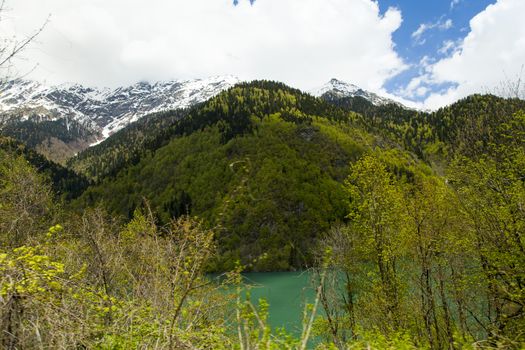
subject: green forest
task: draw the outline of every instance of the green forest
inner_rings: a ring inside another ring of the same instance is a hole
[[[521,349],[525,347],[525,101],[477,94],[431,113],[413,110],[394,104],[376,106],[361,98],[317,98],[277,82],[257,81],[239,84],[192,108],[151,114],[59,166],[9,136],[0,137],[0,342],[5,349],[482,349]],[[252,302],[242,284],[242,271],[312,271],[316,300],[304,306],[301,334],[269,327],[267,301]],[[209,273],[221,274],[220,282],[210,280]]]
[[[0,113],[0,134],[6,136],[23,141],[26,146],[36,150],[47,158],[55,162],[63,164],[69,158],[75,155],[83,145],[87,145],[95,140],[95,135],[85,126],[71,118],[57,118],[59,115],[40,108],[25,108],[7,113],[4,112]]]

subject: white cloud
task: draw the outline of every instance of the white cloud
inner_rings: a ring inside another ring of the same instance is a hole
[[[443,20],[441,17],[439,20],[433,23],[421,23],[417,30],[412,33],[411,36],[414,41],[415,45],[422,45],[427,41],[422,37],[426,32],[433,29],[437,29],[443,31],[447,30],[453,27],[453,21],[450,19]]]
[[[428,88],[423,86],[421,86],[416,89],[416,95],[419,97],[426,95],[428,91]]]
[[[450,4],[450,9],[452,9],[456,7],[462,0],[452,0]]]
[[[213,75],[232,74],[244,79],[262,78],[279,80],[304,89],[319,85],[334,77],[353,82],[367,89],[379,90],[386,80],[407,67],[395,51],[391,35],[402,24],[401,12],[392,7],[382,16],[377,2],[370,0],[258,0],[252,7],[248,0],[240,0],[236,7],[231,0],[75,0],[11,0],[9,4],[13,9],[10,20],[2,22],[4,32],[27,33],[51,14],[51,21],[36,43],[24,53],[25,60],[17,63],[20,71],[39,64],[30,77],[53,82],[73,81],[91,85],[104,85],[113,86],[127,84],[140,80],[159,80],[204,77]]]
[[[435,60],[434,58],[427,55],[425,55],[420,61],[419,66],[423,68],[422,71],[426,72],[433,62],[435,62]]]
[[[419,100],[425,96],[430,91],[427,85],[429,84],[429,79],[428,75],[424,74],[422,75],[411,79],[407,86],[396,91],[396,94],[405,98],[406,99],[415,100],[413,99]],[[414,102],[420,107],[422,108],[425,106],[421,103]]]
[[[456,41],[450,40],[445,40],[442,45],[440,49],[439,47],[438,53],[442,54],[443,55],[447,55],[455,51],[460,44],[461,43]]]
[[[432,24],[427,24],[423,23],[422,25],[421,23],[417,30],[412,33],[411,37],[416,40],[416,42],[423,44],[425,41],[426,40],[421,40],[422,35],[428,30],[432,28]]]
[[[453,27],[453,21],[450,19],[448,19],[444,22],[442,22],[438,24],[438,28],[441,30],[447,30]]]
[[[453,102],[470,94],[489,91],[496,92],[498,87],[507,79],[513,79],[521,74],[521,68],[525,62],[525,22],[522,17],[525,12],[525,0],[500,0],[496,3],[489,6],[470,21],[470,31],[451,55],[432,64],[427,68],[427,72],[420,77],[420,83],[416,88],[425,84],[431,84],[434,88],[448,84],[448,88],[442,92],[434,92],[426,99],[425,104],[428,108],[436,108]]]

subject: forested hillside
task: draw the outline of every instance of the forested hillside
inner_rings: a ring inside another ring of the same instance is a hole
[[[87,147],[96,140],[97,133],[72,118],[57,118],[57,114],[48,111],[42,108],[29,108],[0,113],[0,135],[10,137],[15,139],[38,152],[53,161],[64,164],[66,160]]]
[[[358,97],[335,98],[329,95],[324,97],[328,102],[348,111],[353,111],[362,115],[364,124],[369,132],[382,135],[394,140],[426,162],[437,161],[449,161],[456,155],[478,156],[489,150],[489,145],[503,141],[499,136],[498,125],[509,121],[516,112],[525,109],[525,101],[517,98],[509,99],[488,95],[472,95],[449,106],[440,109],[435,112],[426,112],[408,109],[396,104],[389,104],[377,106],[364,98]]]
[[[342,183],[348,172],[348,164],[374,145],[374,138],[352,124],[357,115],[344,112],[310,96],[277,83],[259,82],[251,84],[240,85],[214,98],[202,106],[193,110],[183,119],[162,131],[163,135],[171,135],[172,139],[165,147],[160,140],[154,142],[158,149],[145,153],[137,163],[106,179],[88,190],[76,204],[80,206],[92,206],[100,201],[113,212],[129,217],[147,199],[162,223],[185,214],[197,215],[205,220],[211,227],[220,226],[219,244],[222,254],[217,269],[231,268],[234,261],[240,259],[245,263],[260,257],[255,268],[261,270],[285,270],[302,267],[312,263],[310,248],[317,237],[338,220],[345,220],[345,199]],[[128,157],[127,149],[115,153],[112,144],[99,146],[102,155],[111,154]]]
[[[4,137],[0,136],[0,149],[14,155],[20,156],[46,178],[51,181],[53,191],[58,196],[68,201],[78,197],[86,190],[90,183],[88,179],[82,175],[80,175],[73,171],[47,159],[43,156],[20,142],[8,137]]]
[[[189,112],[188,110],[181,109],[170,111],[157,113],[144,118],[119,131],[110,138],[101,144],[89,148],[74,157],[70,158],[67,163],[68,167],[86,176],[95,181],[108,177],[114,176],[123,168],[134,164],[140,160],[141,156],[145,155],[149,152],[154,151],[169,142],[170,138],[173,137],[171,130],[175,123],[186,116]]]

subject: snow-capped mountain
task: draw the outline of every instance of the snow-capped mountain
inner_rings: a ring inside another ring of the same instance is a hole
[[[310,91],[311,94],[318,97],[325,97],[336,98],[336,99],[348,97],[357,97],[357,96],[365,98],[373,104],[377,106],[389,104],[394,104],[401,105],[400,103],[391,99],[384,97],[372,92],[364,90],[358,86],[335,79],[331,79],[328,83],[317,89]]]
[[[0,85],[0,115],[0,123],[8,119],[12,121],[14,115],[18,120],[49,121],[63,119],[71,119],[87,128],[97,135],[97,143],[102,141],[118,130],[148,114],[166,110],[189,107],[198,103],[203,102],[236,84],[240,80],[231,76],[219,76],[206,79],[188,80],[180,80],[152,83],[140,82],[131,86],[112,89],[105,88],[101,89],[86,87],[76,84],[66,84],[51,86],[37,82],[24,80],[18,80],[10,81]]]

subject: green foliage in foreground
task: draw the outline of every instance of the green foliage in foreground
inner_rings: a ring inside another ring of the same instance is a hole
[[[346,184],[349,195],[349,223],[334,228],[320,243],[320,251],[330,251],[332,270],[325,283],[322,300],[327,316],[322,325],[326,338],[341,348],[346,339],[359,339],[372,329],[383,336],[375,336],[375,346],[382,348],[410,348],[403,339],[412,341],[414,347],[434,349],[485,348],[520,349],[525,345],[525,210],[525,166],[525,115],[521,112],[499,127],[506,142],[488,146],[489,152],[477,159],[457,157],[448,168],[446,180],[414,167],[413,178],[409,181],[395,172],[390,165],[393,155],[380,150],[366,155],[353,165]]]
[[[297,340],[281,331],[273,335],[267,324],[267,306],[262,300],[257,308],[240,296],[240,267],[227,275],[225,281],[220,284],[210,281],[204,272],[216,249],[213,232],[205,228],[198,219],[185,216],[162,227],[156,225],[153,216],[146,205],[145,210],[137,210],[129,223],[121,224],[99,209],[86,210],[81,216],[59,212],[48,193],[49,184],[35,170],[22,160],[14,162],[5,153],[0,153],[0,167],[10,165],[18,175],[17,181],[31,184],[32,188],[43,195],[33,196],[22,192],[12,177],[0,182],[0,207],[3,211],[0,217],[1,238],[0,259],[0,344],[3,349],[68,349],[72,348],[105,349],[153,348],[162,349],[304,349],[307,343],[308,334]],[[7,230],[20,220],[15,214],[18,209],[36,206],[48,213],[45,219],[40,211],[28,211],[23,231],[25,235],[16,235]],[[59,219],[63,224],[52,226],[47,232],[38,228]],[[6,199],[18,195],[18,207],[8,206]]]

